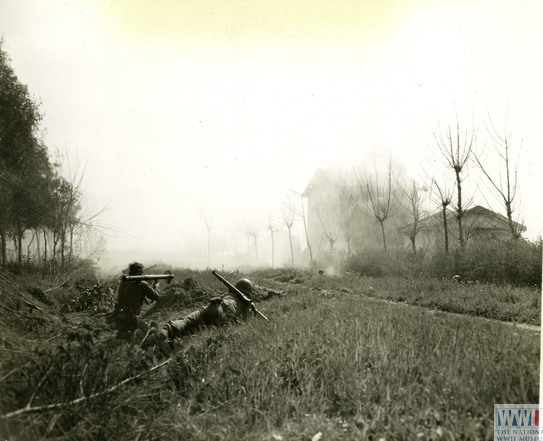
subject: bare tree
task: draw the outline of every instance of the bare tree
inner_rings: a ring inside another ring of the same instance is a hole
[[[260,229],[257,225],[256,223],[245,223],[245,233],[249,239],[252,238],[254,242],[255,255],[255,259],[258,260],[258,252],[257,239],[259,235],[260,231]]]
[[[508,132],[507,121],[503,135],[497,130],[491,117],[489,116],[485,126],[489,135],[491,146],[495,155],[499,160],[498,170],[497,174],[492,174],[484,164],[486,158],[475,155],[475,159],[478,165],[488,180],[491,186],[498,196],[503,202],[506,212],[508,224],[512,236],[515,240],[521,237],[521,232],[519,228],[519,224],[513,220],[513,216],[518,188],[518,170],[522,148],[522,144],[520,145],[516,159],[512,158],[513,146],[511,139],[513,138],[513,132]],[[485,147],[484,152],[488,151]]]
[[[427,190],[419,188],[413,179],[411,185],[397,185],[401,193],[409,208],[410,219],[412,220],[411,226],[407,234],[412,245],[413,253],[417,254],[416,242],[416,238],[420,230],[420,222],[426,212],[424,208],[424,204],[427,193]]]
[[[275,249],[274,232],[279,230],[278,229],[272,216],[268,214],[266,228],[270,231],[271,237],[271,243],[272,247],[271,249],[272,255],[271,259],[272,263],[272,268],[276,267],[275,266]]]
[[[53,233],[54,250],[56,250],[57,243],[60,241],[60,254],[61,268],[64,268],[66,264],[66,259],[70,264],[73,256],[74,237],[76,230],[82,226],[81,212],[82,208],[84,169],[80,170],[78,162],[72,167],[69,158],[66,152],[62,160],[67,162],[67,178],[61,177],[55,192],[56,197],[55,206],[57,208],[56,219],[57,221]]]
[[[281,208],[282,222],[286,226],[288,233],[291,258],[291,264],[294,265],[294,255],[292,237],[292,229],[294,222],[295,211],[292,199],[292,195],[287,195],[287,202],[283,204]]]
[[[312,268],[315,264],[312,251],[311,245],[309,239],[307,227],[307,221],[305,209],[304,198],[302,194],[295,192],[291,190],[292,193],[300,196],[301,203],[299,207],[296,207],[294,212],[296,216],[300,218],[303,223],[306,242],[310,257],[310,265]]]
[[[198,211],[199,211],[202,218],[207,231],[207,251],[208,265],[211,261],[211,240],[212,226],[212,222],[198,207]]]
[[[101,215],[106,212],[107,208],[97,209],[90,209],[87,198],[81,198],[81,204],[82,208],[78,217],[78,223],[70,226],[69,250],[68,261],[71,262],[71,260],[76,253],[84,253],[87,255],[96,254],[100,249],[104,248],[105,239],[111,235],[115,230],[99,222],[98,221]]]
[[[461,130],[457,115],[455,127],[448,126],[444,128],[439,127],[438,132],[433,132],[433,137],[438,149],[441,160],[446,169],[452,169],[455,177],[456,195],[456,216],[459,232],[458,240],[461,248],[463,249],[467,241],[467,236],[465,238],[462,219],[465,213],[463,195],[463,183],[468,163],[474,151],[476,137],[474,128],[471,129],[471,134],[467,126],[465,130]]]
[[[387,239],[386,235],[385,222],[391,218],[397,211],[397,190],[393,180],[392,163],[389,159],[386,175],[384,181],[379,179],[379,174],[375,166],[375,176],[366,174],[364,178],[356,176],[360,189],[360,193],[365,195],[365,201],[368,211],[361,210],[366,216],[368,212],[380,225],[384,250],[387,251]]]
[[[336,221],[338,211],[336,202],[332,198],[328,198],[322,204],[315,208],[321,231],[323,237],[327,239],[329,246],[329,252],[333,253],[334,249],[334,245],[339,235],[338,223]]]
[[[450,232],[448,224],[448,208],[452,202],[454,191],[454,187],[444,174],[439,181],[427,171],[423,169],[425,185],[429,188],[428,196],[431,202],[436,204],[439,208],[441,213],[441,222],[443,226],[444,242],[445,253],[449,253],[449,234]]]
[[[445,252],[448,253],[449,251],[449,231],[447,215],[448,206],[452,203],[452,191],[445,185],[439,185],[435,179],[432,182],[432,186],[435,190],[438,196],[441,207],[442,218],[444,234]]]
[[[52,234],[52,243],[51,268],[53,273],[57,272],[59,260],[61,270],[72,266],[74,256],[82,251],[84,247],[89,248],[97,244],[98,249],[103,246],[103,237],[108,235],[112,229],[100,223],[99,218],[105,212],[106,208],[96,210],[90,209],[88,199],[85,195],[84,185],[85,167],[81,167],[76,157],[75,163],[71,164],[67,150],[63,154],[57,151],[54,166],[54,177],[51,181],[51,196],[49,200],[50,207],[45,225],[42,229],[44,240],[44,246],[43,267],[45,272],[47,268],[48,254],[48,235]],[[96,254],[97,249],[90,251],[90,255]]]
[[[352,224],[354,216],[354,212],[360,196],[355,187],[352,185],[340,174],[337,180],[333,183],[335,192],[337,199],[337,215],[340,227],[347,246],[347,254],[349,257],[352,253],[351,246],[352,232]]]

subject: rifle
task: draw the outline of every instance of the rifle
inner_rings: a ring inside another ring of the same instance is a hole
[[[136,281],[151,280],[166,279],[166,284],[170,284],[172,280],[175,277],[170,270],[166,270],[163,275],[123,275],[122,277],[122,281]]]
[[[212,270],[212,274],[216,276],[229,290],[233,293],[250,309],[254,312],[255,316],[258,316],[268,321],[270,320],[263,314],[257,310],[252,300],[243,293],[233,285],[221,276],[214,270]]]
[[[122,274],[127,275],[129,272],[129,267],[127,268],[123,270],[122,269]],[[147,271],[157,266],[158,265],[154,265],[148,268],[145,268],[145,271]]]

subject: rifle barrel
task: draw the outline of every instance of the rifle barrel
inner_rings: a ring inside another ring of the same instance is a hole
[[[263,314],[257,310],[252,300],[248,299],[244,293],[243,293],[237,288],[228,281],[221,276],[214,270],[212,270],[212,274],[216,276],[225,286],[239,297],[240,297],[243,302],[254,312],[254,314],[259,316],[269,322],[269,319]]]

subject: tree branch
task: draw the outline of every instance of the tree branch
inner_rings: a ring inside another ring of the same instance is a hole
[[[63,408],[70,406],[113,392],[129,382],[139,378],[156,370],[164,366],[174,359],[170,358],[163,362],[144,372],[135,376],[130,377],[103,391],[92,394],[87,397],[81,397],[67,402],[57,403],[47,405],[32,407],[27,406],[24,408],[13,411],[0,416],[0,419],[7,419],[33,412],[38,412]]]

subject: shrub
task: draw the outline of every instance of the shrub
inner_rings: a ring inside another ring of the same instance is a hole
[[[346,259],[343,266],[345,271],[351,272],[370,277],[379,277],[395,275],[404,275],[407,260],[405,260],[407,253],[400,251],[396,252],[392,251],[387,252],[379,249],[368,249],[356,253]]]
[[[448,253],[440,252],[435,254],[430,254],[424,263],[423,271],[425,275],[441,279],[451,279],[454,275],[458,273],[456,266],[456,259],[454,254]]]
[[[541,241],[531,242],[520,240],[506,242],[496,241],[479,241],[468,244],[463,253],[457,255],[457,273],[465,279],[500,284],[507,283],[519,286],[541,286],[541,272],[542,264],[541,260],[542,254]]]
[[[343,261],[341,266],[343,270],[370,277],[400,276],[405,277],[413,277],[424,276],[449,279],[458,274],[465,280],[501,284],[510,284],[518,286],[541,286],[542,270],[542,244],[541,240],[533,242],[523,240],[507,241],[478,241],[469,243],[463,251],[458,250],[447,253],[431,253],[420,251],[416,254],[406,250],[390,250],[386,252],[380,249],[367,249],[359,251]]]
[[[71,295],[69,300],[61,306],[62,312],[84,311],[89,310],[98,311],[104,309],[112,309],[115,303],[116,297],[115,291],[110,286],[104,285],[97,281],[83,279],[76,282],[73,291],[73,295]]]

